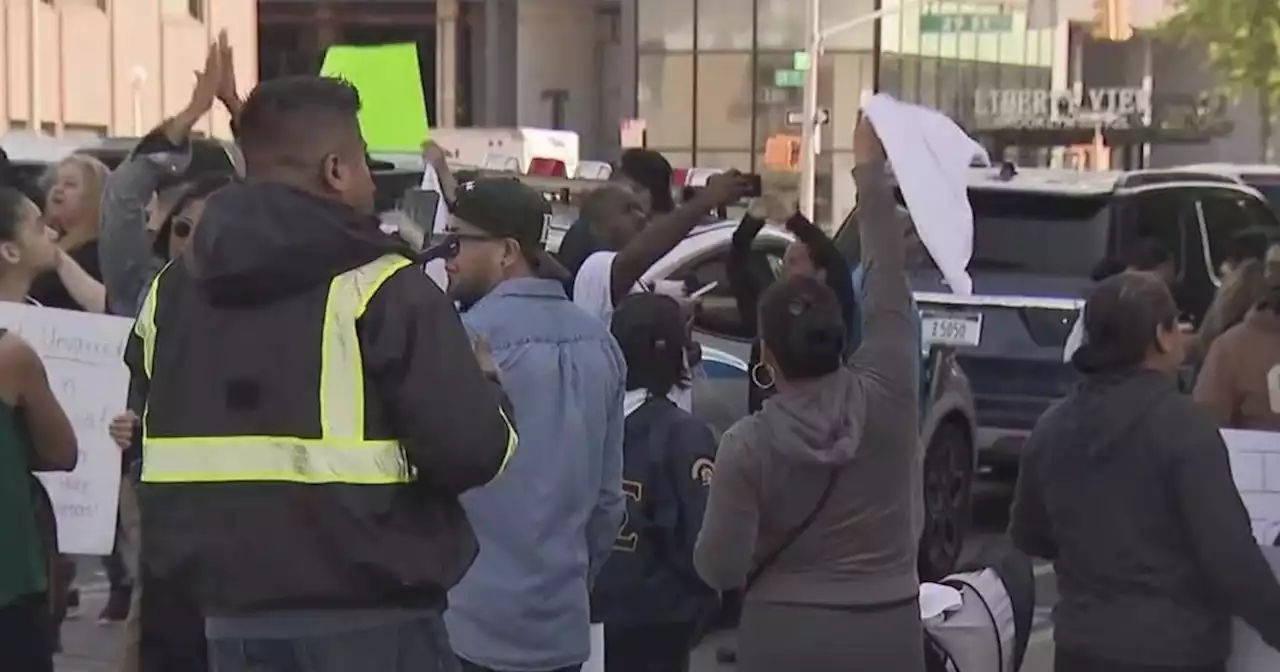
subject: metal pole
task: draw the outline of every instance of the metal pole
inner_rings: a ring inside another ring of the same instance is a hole
[[[821,29],[819,0],[806,0],[807,31],[806,48],[808,67],[805,76],[803,94],[801,154],[800,212],[812,221],[814,217],[816,158],[820,150],[820,136],[818,124],[818,112],[817,97],[819,60],[821,53]]]
[[[29,101],[28,128],[38,134],[42,133],[41,106],[41,96],[39,63],[40,59],[40,23],[37,15],[41,9],[40,0],[30,0],[29,5],[28,27],[29,41],[28,69]]]
[[[895,6],[885,7],[878,1],[876,10],[822,30],[818,0],[806,0],[806,11],[808,34],[806,41],[809,69],[806,73],[804,88],[801,153],[800,211],[808,218],[813,219],[816,165],[816,156],[820,150],[820,139],[817,102],[818,64],[824,39],[868,23],[874,23],[886,16],[897,14],[908,8],[921,4],[927,0],[901,0]],[[967,5],[998,5],[1004,7],[1025,8],[1025,0],[968,0]]]

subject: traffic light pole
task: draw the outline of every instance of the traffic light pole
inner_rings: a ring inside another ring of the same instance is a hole
[[[801,177],[799,206],[801,213],[812,221],[814,216],[816,158],[820,151],[820,128],[822,121],[819,116],[818,101],[818,78],[819,62],[824,42],[833,36],[925,3],[925,0],[903,0],[891,7],[885,7],[824,29],[821,23],[820,0],[806,0],[806,22],[807,30],[806,49],[808,68],[805,75],[803,97],[800,167]],[[997,6],[1009,8],[1026,6],[1024,0],[966,0],[965,6]]]

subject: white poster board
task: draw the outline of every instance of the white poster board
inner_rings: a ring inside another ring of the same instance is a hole
[[[1236,430],[1223,430],[1222,434],[1228,449],[1234,481],[1249,512],[1255,537],[1262,546],[1273,546],[1280,535],[1280,433]]]
[[[1233,478],[1251,518],[1253,533],[1275,571],[1280,571],[1280,548],[1275,548],[1280,531],[1280,433],[1234,430],[1223,430],[1222,434],[1228,449]],[[1235,618],[1233,629],[1232,655],[1227,664],[1227,672],[1274,672],[1280,669],[1280,654],[1265,644],[1253,629],[1240,620]]]
[[[40,474],[56,513],[60,551],[67,554],[110,555],[114,544],[121,469],[121,452],[108,435],[109,421],[125,409],[129,375],[123,360],[123,351],[132,322],[124,318],[5,303],[0,304],[0,326],[20,334],[39,354],[45,366],[51,388],[73,425],[79,446],[78,464],[73,472]]]
[[[604,625],[599,623],[592,623],[590,626],[590,642],[591,646],[589,659],[582,666],[580,672],[604,672],[605,668],[604,633]]]

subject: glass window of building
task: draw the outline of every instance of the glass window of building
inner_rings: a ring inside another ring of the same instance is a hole
[[[799,132],[799,127],[789,127],[787,123],[788,111],[799,110],[803,107],[803,89],[787,86],[777,86],[780,82],[776,73],[791,69],[793,62],[791,52],[761,52],[757,56],[753,93],[756,97],[755,142],[754,147],[757,152],[762,152],[769,137],[778,134]]]
[[[752,102],[755,86],[755,79],[751,68],[752,58],[749,52],[733,53],[699,53],[697,61],[697,80],[696,139],[700,162],[702,150],[741,150],[748,153],[752,146]]]
[[[752,156],[750,151],[711,151],[700,149],[696,155],[695,159],[697,167],[734,169],[749,173],[752,169]]]
[[[751,51],[753,42],[753,22],[752,0],[698,0],[697,47],[699,51],[738,50]]]
[[[935,109],[941,108],[938,97],[939,63],[940,59],[933,57],[921,57],[920,62],[918,95],[915,101],[924,106]]]
[[[757,0],[757,40],[759,49],[782,49],[791,50],[804,49],[806,42],[806,20],[803,2],[795,0]]]
[[[640,51],[653,50],[691,50],[694,46],[694,14],[695,0],[644,0],[642,7],[638,7],[637,18],[638,47]]]
[[[660,151],[667,149],[686,150],[693,145],[694,58],[692,54],[667,53],[663,54],[640,53],[637,60],[638,78],[637,85],[638,117],[647,121],[647,145]]]
[[[876,9],[876,0],[820,0],[820,23],[824,29],[829,29],[870,14]],[[874,49],[875,35],[875,22],[868,22],[858,27],[831,34],[825,42],[826,51],[853,50],[868,51]],[[803,7],[803,3],[797,2],[796,6]]]

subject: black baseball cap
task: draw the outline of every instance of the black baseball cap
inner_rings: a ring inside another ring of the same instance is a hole
[[[495,238],[510,239],[518,243],[536,274],[543,278],[565,280],[572,276],[546,249],[552,218],[551,206],[541,194],[514,178],[483,178],[459,184],[451,215]]]

